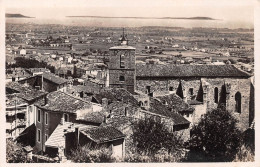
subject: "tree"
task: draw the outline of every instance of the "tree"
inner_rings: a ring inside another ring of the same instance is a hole
[[[31,162],[31,161],[27,159],[27,156],[21,145],[22,144],[16,143],[13,141],[9,139],[7,139],[6,142],[6,162],[9,163],[26,163]]]
[[[108,148],[101,147],[99,148],[93,148],[88,145],[83,145],[85,146],[79,146],[76,150],[72,151],[71,155],[68,156],[68,159],[70,159],[74,162],[78,162],[82,163],[83,162],[87,163],[92,162],[90,163],[99,162],[114,162],[115,160],[115,158],[113,158],[112,153]]]
[[[133,143],[136,143],[136,148],[138,153],[142,154],[143,153],[147,154],[147,153],[152,155],[158,152],[161,148],[167,149],[168,153],[173,151],[177,149],[175,148],[180,148],[184,145],[180,137],[168,131],[168,130],[164,124],[158,121],[154,121],[153,119],[146,119],[144,120],[140,120],[134,124],[133,129],[133,133],[132,137],[133,139]]]
[[[232,161],[234,158],[238,150],[241,143],[241,138],[242,134],[236,126],[237,121],[230,112],[222,108],[218,108],[220,109],[215,109],[203,115],[199,123],[192,128],[191,133],[190,148],[191,146],[191,153],[195,153],[197,155],[204,156],[200,161]],[[196,159],[190,160],[197,161]]]

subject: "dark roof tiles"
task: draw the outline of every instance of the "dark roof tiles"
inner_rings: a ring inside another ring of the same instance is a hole
[[[158,99],[163,103],[166,103],[166,105],[168,109],[172,109],[177,112],[189,111],[190,112],[194,111],[194,108],[187,103],[184,102],[179,96],[174,93],[172,94],[161,96],[155,97]]]
[[[111,126],[100,126],[100,127],[88,129],[80,132],[83,134],[93,141],[99,144],[101,143],[105,143],[110,141],[114,141],[115,140],[124,138],[125,136],[122,132]]]
[[[78,98],[74,97],[73,96],[60,91],[54,91],[56,92],[52,92],[47,95],[47,104],[46,104],[43,106],[39,104],[38,103],[38,107],[39,107],[46,110],[61,112],[65,112],[74,113],[79,110],[87,108],[92,108],[92,107],[91,103]]]
[[[150,107],[149,111],[156,114],[164,116],[170,118],[173,122],[174,125],[187,124],[191,123],[182,116],[172,111],[171,111],[163,104],[157,99],[153,98],[151,98],[150,103]]]
[[[37,90],[26,84],[21,84],[17,82],[10,82],[6,84],[6,90],[8,95],[8,93],[12,93],[16,92],[17,93],[17,97],[19,97],[27,101],[31,101],[37,99],[37,98],[47,94],[48,93],[40,90]]]
[[[68,82],[68,80],[64,78],[62,78],[54,74],[47,72],[43,72],[43,78],[48,80],[54,83],[59,85],[64,83]]]
[[[250,75],[238,69],[232,65],[186,65],[178,65],[172,64],[162,65],[142,64],[137,64],[136,67],[136,76],[139,77],[250,77]]]

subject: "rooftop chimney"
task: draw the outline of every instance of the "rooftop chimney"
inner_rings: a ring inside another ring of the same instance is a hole
[[[63,116],[61,119],[61,120],[60,124],[63,125],[64,125],[64,121],[65,123],[64,118]]]

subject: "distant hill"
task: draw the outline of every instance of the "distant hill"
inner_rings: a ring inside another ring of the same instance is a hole
[[[32,18],[34,17],[25,16],[21,14],[13,14],[7,13],[4,15],[8,18]]]
[[[216,20],[216,19],[208,17],[118,17],[102,16],[65,16],[68,17],[79,17],[94,18],[117,18],[132,19],[182,19],[184,20],[186,19],[193,20],[191,19],[196,20]]]

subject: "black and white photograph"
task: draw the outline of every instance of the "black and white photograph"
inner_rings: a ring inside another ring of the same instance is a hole
[[[255,102],[256,78],[255,53],[257,48],[255,35],[257,22],[256,9],[260,7],[260,1],[189,0],[169,0],[77,0],[73,1],[65,0],[5,0],[3,4],[3,33],[1,37],[3,41],[2,54],[3,87],[1,109],[2,117],[4,164],[31,163],[58,163],[62,164],[91,163],[133,163],[135,167],[143,163],[228,163],[248,163],[256,167],[256,144],[255,127],[257,108]]]

